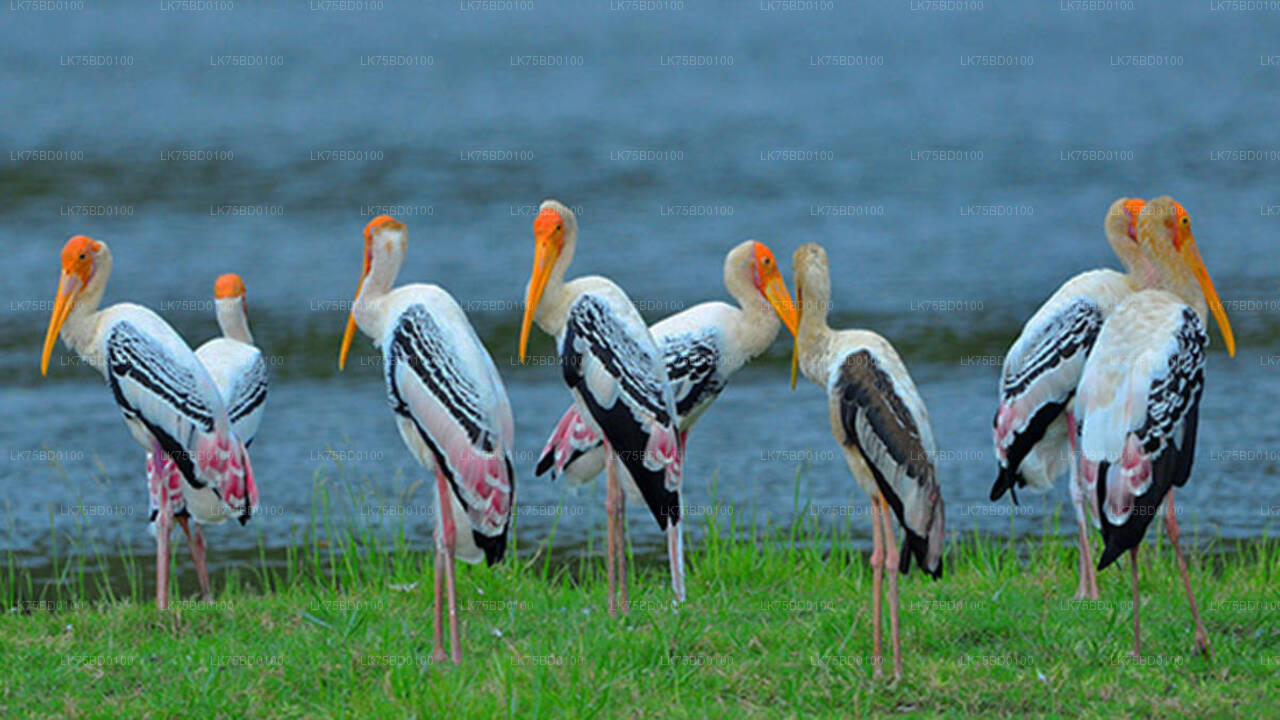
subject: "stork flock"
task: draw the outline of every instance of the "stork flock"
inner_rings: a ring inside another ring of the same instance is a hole
[[[934,580],[942,577],[945,511],[929,414],[899,354],[886,339],[869,330],[834,330],[827,322],[833,292],[825,249],[810,242],[793,253],[794,302],[772,250],[751,239],[727,251],[723,283],[737,305],[707,301],[648,326],[622,287],[601,276],[566,277],[578,240],[577,218],[565,204],[547,199],[533,221],[534,253],[517,349],[523,364],[532,324],[553,337],[571,403],[551,432],[534,470],[577,485],[606,473],[608,613],[629,613],[624,514],[628,496],[642,500],[666,538],[674,604],[686,599],[681,478],[688,432],[740,368],[771,345],[784,325],[794,338],[790,385],[802,374],[827,393],[830,426],[854,479],[871,500],[873,673],[882,676],[882,600],[886,575],[894,678],[902,675],[897,577],[915,564]],[[1120,198],[1107,211],[1103,230],[1126,271],[1094,270],[1069,279],[1029,320],[1005,357],[993,430],[998,473],[990,498],[1047,490],[1066,474],[1079,526],[1079,598],[1097,598],[1096,572],[1129,552],[1133,581],[1134,654],[1140,651],[1137,548],[1161,506],[1191,607],[1198,649],[1210,653],[1182,554],[1172,492],[1190,479],[1208,340],[1206,314],[1212,311],[1232,355],[1235,341],[1181,205],[1164,196],[1150,202]],[[58,338],[104,377],[131,433],[145,450],[151,527],[156,541],[156,606],[168,607],[170,536],[175,521],[187,537],[203,599],[212,598],[202,525],[251,519],[260,498],[248,450],[261,423],[268,388],[265,364],[249,330],[245,285],[237,275],[222,275],[215,284],[216,318],[223,334],[194,350],[163,319],[143,306],[125,303],[99,309],[113,264],[107,244],[78,234],[62,250],[62,271],[41,358],[44,375]],[[454,561],[496,563],[504,557],[515,502],[514,425],[511,405],[496,365],[456,300],[437,284],[394,285],[408,250],[405,224],[383,214],[363,228],[363,266],[338,356],[342,369],[358,329],[381,350],[387,396],[404,444],[436,482],[434,659],[462,662]],[[1091,559],[1089,522],[1101,531],[1104,549],[1096,567]],[[443,650],[447,607],[450,654]]]

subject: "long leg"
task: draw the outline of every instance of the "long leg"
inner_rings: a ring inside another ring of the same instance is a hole
[[[432,660],[437,663],[444,662],[447,658],[443,645],[443,606],[445,554],[443,548],[443,531],[437,526],[435,537],[436,546],[434,572],[433,638],[433,649]]]
[[[1078,558],[1079,578],[1077,590],[1074,596],[1075,600],[1088,599],[1095,599],[1099,597],[1096,579],[1096,572],[1092,563],[1087,523],[1088,513],[1087,501],[1078,467],[1078,457],[1076,444],[1074,414],[1068,411],[1067,419],[1070,456],[1068,460],[1069,468],[1069,486],[1077,520],[1079,552]]]
[[[683,508],[680,522],[673,522],[668,524],[667,531],[668,552],[671,572],[672,586],[676,603],[682,603],[686,597],[684,578],[683,545],[682,537],[683,531]]]
[[[878,678],[882,677],[883,660],[882,655],[882,634],[881,603],[884,557],[880,510],[878,499],[873,497],[871,507],[873,530],[873,551],[871,557],[871,561],[873,577],[873,598],[872,607],[873,629],[873,677]]]
[[[210,581],[206,561],[206,543],[199,523],[190,523],[188,516],[184,515],[176,518],[186,537],[189,545],[201,590],[203,602],[212,602]],[[194,524],[194,529],[188,526]]]
[[[443,475],[437,468],[436,473],[443,543],[444,564],[449,622],[451,659],[455,665],[461,664],[461,648],[459,634],[454,557],[456,538],[456,530],[452,513],[452,505],[450,491]]]
[[[614,511],[616,516],[614,523],[617,536],[615,543],[618,586],[618,609],[620,614],[629,615],[629,601],[626,540],[627,530],[625,509],[626,501],[626,496],[617,475],[617,470],[615,465],[616,502]],[[609,458],[610,464],[618,462],[613,458]]]
[[[1177,522],[1174,501],[1174,492],[1171,487],[1166,499],[1165,525],[1167,533],[1175,551],[1177,562],[1183,585],[1187,595],[1194,623],[1195,634],[1197,651],[1211,659],[1212,654],[1207,633],[1202,623],[1189,579],[1187,564],[1180,545],[1180,531]]]
[[[1139,615],[1138,566],[1138,546],[1135,545],[1130,551],[1132,582],[1132,606],[1133,620],[1134,642],[1132,656],[1136,658],[1141,656],[1140,626]]]
[[[886,501],[881,496],[880,500],[882,520],[881,525],[884,537],[884,547],[885,553],[884,564],[889,584],[888,593],[890,622],[895,680],[900,679],[903,675],[899,626],[899,604],[897,584],[899,572],[899,554],[896,535],[894,531],[893,518]]]
[[[669,523],[667,529],[668,552],[672,581],[672,586],[676,603],[682,603],[686,597],[684,575],[683,540],[682,538],[684,517],[682,496],[678,495],[676,500],[679,505],[680,519],[679,523]],[[688,430],[679,432],[679,451],[682,464],[684,459],[687,445]]]
[[[616,459],[611,447],[606,440],[605,445],[607,483],[606,492],[607,540],[606,556],[607,560],[608,590],[608,612],[611,617],[616,617],[618,613],[617,600],[617,559],[618,555],[617,546],[616,510],[617,502],[616,494],[618,490],[615,465]]]
[[[169,537],[171,531],[172,517],[172,508],[169,502],[161,469],[165,455],[158,443],[153,443],[153,447],[147,454],[147,463],[148,489],[151,507],[155,515],[153,526],[156,543],[156,601],[157,609],[164,610],[168,608]]]

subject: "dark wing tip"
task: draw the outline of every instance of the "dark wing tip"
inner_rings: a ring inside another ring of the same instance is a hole
[[[475,530],[472,531],[474,542],[485,554],[486,565],[493,566],[504,558],[507,541],[507,528],[504,527],[497,536],[487,536]]]
[[[943,570],[940,557],[936,568],[930,569],[927,563],[929,544],[927,538],[916,534],[910,530],[906,530],[906,536],[903,541],[900,551],[899,570],[901,574],[908,574],[911,566],[912,555],[914,556],[917,564],[922,572],[932,577],[935,581],[941,579]]]
[[[540,458],[535,468],[534,473],[535,477],[540,476],[544,474],[554,466],[555,452],[554,448],[549,448]]]
[[[1019,472],[1005,467],[1001,467],[990,492],[989,499],[993,502],[997,501],[1004,495],[1006,491],[1010,493],[1011,499],[1016,506],[1018,502],[1015,490],[1016,487],[1026,485]]]

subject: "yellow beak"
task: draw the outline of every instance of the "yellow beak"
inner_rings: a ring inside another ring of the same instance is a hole
[[[536,242],[535,256],[531,276],[528,286],[519,342],[519,360],[522,364],[526,358],[527,342],[533,319],[555,263],[559,256],[560,250],[549,238],[538,238]]]
[[[340,371],[345,370],[345,362],[357,328],[356,322],[354,318],[354,303],[360,296],[364,280],[367,275],[367,270],[359,282],[353,303],[353,309],[349,314],[341,346],[339,360]]]
[[[41,370],[42,376],[47,376],[47,371],[51,355],[62,327],[75,303],[77,297],[82,288],[82,281],[78,276],[68,273],[64,270],[61,275],[58,289],[43,348],[41,363]]]
[[[796,388],[798,373],[799,341],[798,330],[798,326],[803,314],[802,290],[797,282],[797,296],[796,311],[794,316],[795,322],[795,326],[792,331],[794,336],[793,349],[790,366],[790,385],[793,392]]]
[[[1229,355],[1234,357],[1235,347],[1234,336],[1224,309],[1193,237],[1189,233],[1182,244],[1181,254],[1198,281],[1205,297],[1209,308],[1212,312],[1223,336]]]
[[[798,312],[784,281],[780,273],[776,269],[764,278],[762,284],[764,296],[776,312],[783,323],[794,337],[797,333],[798,327]]]

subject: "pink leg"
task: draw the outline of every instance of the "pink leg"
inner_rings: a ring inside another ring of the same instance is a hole
[[[1130,551],[1131,563],[1132,585],[1132,603],[1134,640],[1132,656],[1136,658],[1141,656],[1139,609],[1140,602],[1138,588],[1138,546],[1134,546]]]
[[[169,537],[172,525],[172,508],[168,500],[162,469],[164,457],[163,450],[158,443],[153,443],[153,447],[148,453],[147,461],[148,487],[152,506],[156,511],[154,525],[156,545],[156,604],[158,610],[168,610],[169,550]]]
[[[681,521],[677,523],[669,523],[667,529],[668,552],[672,583],[672,587],[676,604],[681,603],[686,599],[684,576],[683,547],[683,508],[681,504]],[[682,462],[684,457],[686,447],[688,431],[679,432],[679,450]]]
[[[1088,510],[1086,497],[1083,486],[1083,481],[1079,473],[1076,434],[1076,424],[1073,412],[1067,411],[1066,416],[1070,454],[1069,463],[1069,483],[1077,517],[1079,553],[1078,558],[1079,580],[1074,599],[1099,599],[1096,578],[1096,571],[1093,565],[1087,527]]]
[[[903,674],[899,628],[899,603],[897,586],[899,559],[899,552],[894,531],[892,515],[887,503],[881,498],[882,529],[884,534],[884,544],[885,554],[884,563],[889,585],[888,593],[891,636],[894,666],[894,680],[900,679]]]
[[[443,604],[445,555],[443,549],[443,539],[441,531],[437,528],[434,574],[433,637],[433,662],[443,663],[447,658],[443,645]]]
[[[1180,574],[1189,602],[1194,625],[1197,652],[1212,660],[1212,654],[1207,633],[1202,623],[1189,579],[1187,564],[1180,546],[1180,533],[1176,517],[1174,501],[1174,492],[1171,487],[1166,499],[1166,507],[1165,520],[1166,531],[1174,548]]]
[[[203,602],[212,602],[211,587],[206,561],[206,543],[199,523],[194,523],[194,529],[189,527],[188,519],[185,515],[176,519],[187,538],[201,590]]]
[[[872,498],[873,546],[871,561],[873,576],[873,601],[872,605],[873,627],[873,677],[879,679],[882,675],[883,660],[882,653],[882,617],[881,607],[884,558],[884,552],[881,528],[881,518],[878,498]]]
[[[156,539],[156,572],[157,576],[156,595],[157,609],[162,610],[168,610],[169,567],[170,563],[169,539],[172,523],[171,509],[164,503],[159,509],[155,523]]]
[[[682,603],[686,597],[684,575],[683,550],[683,517],[679,523],[669,523],[667,529],[668,551],[672,582],[673,593],[677,604]]]
[[[607,601],[609,617],[616,617],[618,613],[617,591],[618,577],[617,561],[618,557],[617,522],[617,495],[620,489],[617,482],[615,465],[616,459],[611,447],[606,440],[605,445],[607,484],[606,491],[607,547],[606,555],[607,559],[608,593]]]
[[[456,537],[456,530],[452,513],[451,492],[443,475],[436,470],[437,487],[440,506],[443,543],[444,564],[449,621],[451,660],[456,665],[461,664],[461,649],[459,633],[454,560]]]
[[[616,518],[614,523],[617,536],[615,543],[618,586],[618,609],[620,614],[629,616],[629,603],[626,538],[627,533],[625,512],[626,496],[617,473],[615,465],[616,502],[615,509]],[[616,462],[610,457],[611,466]]]

